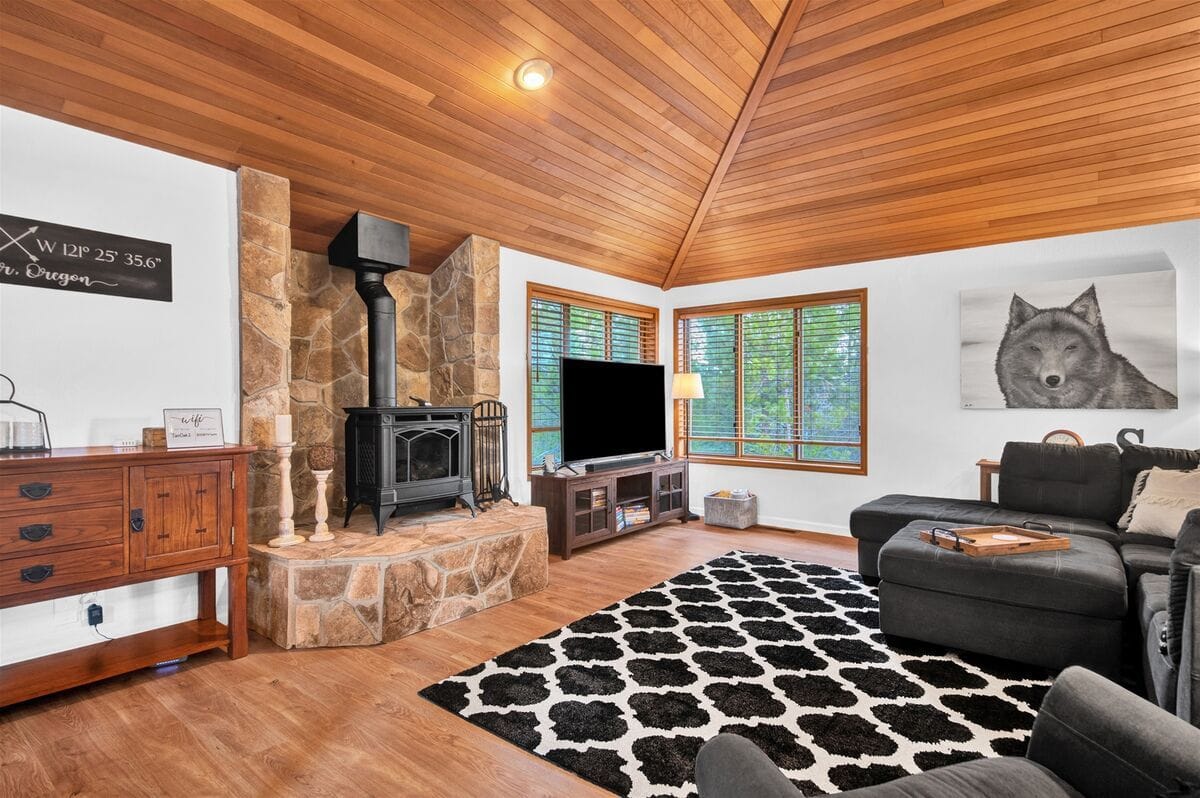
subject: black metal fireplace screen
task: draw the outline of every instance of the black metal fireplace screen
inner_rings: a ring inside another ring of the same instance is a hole
[[[456,477],[461,473],[459,456],[461,431],[457,427],[440,429],[401,429],[396,432],[395,445],[396,464],[395,471],[396,483]]]

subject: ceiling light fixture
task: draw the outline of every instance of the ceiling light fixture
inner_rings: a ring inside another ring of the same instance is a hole
[[[532,59],[524,62],[517,68],[514,74],[514,82],[520,88],[526,91],[535,91],[540,89],[550,82],[553,75],[553,68],[550,63],[542,59]]]

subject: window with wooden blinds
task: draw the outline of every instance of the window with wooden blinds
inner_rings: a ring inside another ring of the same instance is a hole
[[[866,289],[683,309],[675,311],[676,343],[676,370],[701,373],[705,398],[681,403],[676,414],[676,447],[695,461],[866,474]]]
[[[615,361],[650,363],[658,362],[657,337],[658,312],[655,308],[616,301],[548,286],[529,283],[528,288],[529,353],[528,360],[529,465],[531,470],[540,469],[545,453],[553,453],[557,461],[561,462],[560,383],[561,357],[568,357]],[[618,390],[614,390],[614,414],[619,413]]]

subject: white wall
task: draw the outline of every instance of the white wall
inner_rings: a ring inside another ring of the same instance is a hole
[[[868,288],[868,472],[866,476],[698,464],[691,466],[691,506],[701,513],[704,493],[719,488],[748,487],[760,496],[760,522],[790,528],[847,534],[848,514],[858,504],[892,492],[975,498],[978,494],[977,459],[998,456],[1007,440],[1037,440],[1054,428],[1074,429],[1089,443],[1112,441],[1120,427],[1144,427],[1148,444],[1200,447],[1200,220],[969,249],[680,288],[664,293],[655,288],[508,249],[501,250],[501,398],[510,408],[510,470],[518,500],[528,500],[526,417],[527,337],[525,303],[527,280],[660,307],[660,361],[672,368],[673,308],[862,287]],[[1177,271],[1180,409],[1174,411],[961,409],[959,383],[959,291],[966,289],[1166,269]]]
[[[527,284],[533,282],[588,293],[603,297],[655,307],[661,307],[664,293],[658,288],[507,248],[500,249],[500,398],[509,410],[509,467],[511,490],[518,502],[528,503],[530,495],[528,452],[528,398],[527,394],[528,342]],[[660,351],[669,353],[669,345],[660,339]]]
[[[666,294],[661,337],[669,339],[672,308],[861,287],[868,288],[868,475],[862,476],[696,464],[691,469],[691,504],[701,511],[703,493],[722,487],[746,487],[759,494],[760,522],[792,528],[846,533],[849,513],[856,505],[887,493],[978,498],[978,473],[974,464],[981,456],[998,458],[1007,440],[1040,440],[1045,432],[1058,428],[1074,429],[1089,443],[1112,442],[1121,427],[1144,427],[1148,444],[1200,447],[1200,220],[968,249],[674,289]],[[961,409],[959,383],[959,290],[1167,269],[1177,270],[1180,409],[1174,411]]]
[[[221,407],[227,440],[238,440],[238,346],[236,184],[233,172],[6,108],[0,108],[0,210],[10,214],[172,244],[174,300],[169,303],[0,284],[0,370],[17,382],[18,398],[46,412],[55,446],[108,445],[119,439],[140,439],[142,426],[161,426],[163,407]],[[0,611],[0,663],[9,663],[98,641],[99,637],[80,620],[79,607],[94,599],[105,607],[104,633],[117,637],[195,617],[194,575]]]

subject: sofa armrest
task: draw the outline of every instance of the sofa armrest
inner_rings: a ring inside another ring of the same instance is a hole
[[[1181,654],[1176,699],[1176,714],[1183,720],[1200,728],[1200,566],[1195,566],[1190,569],[1187,591],[1187,597],[1183,620]]]
[[[1044,701],[1033,727],[1027,757],[1046,767],[1085,796],[1150,796],[1179,789],[1181,782],[1200,790],[1200,730],[1102,677],[1079,667],[1068,668],[1059,675]]]
[[[696,758],[696,782],[700,798],[743,798],[748,795],[757,798],[803,798],[803,794],[791,782],[755,744],[735,734],[724,733],[716,736],[702,746]]]

